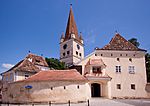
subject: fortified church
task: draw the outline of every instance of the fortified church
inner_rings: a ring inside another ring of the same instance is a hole
[[[2,74],[1,72],[3,85],[2,86],[2,102],[7,103],[18,103],[41,102],[46,102],[51,101],[55,103],[63,103],[68,102],[69,99],[72,102],[78,102],[85,101],[93,97],[103,97],[111,99],[116,98],[149,98],[148,94],[145,89],[147,81],[146,78],[145,55],[146,50],[138,48],[124,38],[117,32],[108,44],[101,48],[95,48],[94,51],[85,57],[84,56],[84,40],[82,36],[78,31],[76,23],[74,18],[73,11],[71,5],[69,14],[68,21],[65,34],[62,34],[60,41],[60,60],[66,63],[70,68],[66,70],[50,70],[44,58],[40,56],[30,53],[22,60],[13,67],[7,71]]]

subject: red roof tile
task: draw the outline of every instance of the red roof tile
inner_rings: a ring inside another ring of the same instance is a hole
[[[31,54],[28,54],[26,58],[23,60],[22,60],[19,62],[13,67],[7,71],[3,73],[1,74],[3,74],[12,70],[15,71],[23,71],[34,72],[35,73],[40,71],[40,70],[36,65],[47,67],[48,66],[44,58],[40,56],[35,55],[30,53]]]
[[[25,80],[20,81],[23,82],[21,81],[27,82],[42,81],[86,81],[88,80],[84,77],[78,72],[74,69],[69,69],[71,70],[53,70],[45,71],[41,71]],[[20,82],[19,80],[18,82]]]
[[[95,49],[98,50],[117,50],[132,51],[139,51],[143,49],[140,49],[135,46],[124,38],[118,33],[116,33],[114,37],[113,37],[109,43],[109,44],[106,45],[102,48],[101,49],[97,48]]]
[[[103,59],[89,59],[89,60],[86,65],[105,65],[103,61],[101,60]]]

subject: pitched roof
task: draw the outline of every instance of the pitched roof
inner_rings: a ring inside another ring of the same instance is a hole
[[[103,63],[102,59],[89,59],[89,60],[86,65],[101,65],[105,66],[104,61]]]
[[[44,58],[41,56],[40,56],[33,54],[29,53],[26,58],[28,59],[32,59],[31,62],[32,60],[32,64],[37,65],[48,67],[48,65],[46,61],[45,62],[45,58]]]
[[[68,19],[66,30],[64,41],[71,39],[71,34],[75,34],[75,40],[79,41],[81,43],[82,38],[81,40],[78,35],[78,31],[74,17],[72,7],[71,5]]]
[[[32,76],[27,79],[20,81],[23,82],[21,81],[25,82],[29,82],[40,81],[87,81],[87,79],[81,75],[81,74],[74,69],[69,69],[71,70],[55,70],[41,71],[36,74]],[[19,80],[18,82],[20,82]]]
[[[40,56],[38,56],[34,54],[31,54],[31,53],[27,55],[26,58],[17,63],[16,65],[7,71],[3,73],[5,73],[8,72],[12,70],[17,71],[23,71],[34,72],[38,72],[41,70],[35,65],[43,66],[47,67],[48,66],[44,58]]]
[[[114,37],[113,37],[109,43],[110,44],[105,45],[104,47],[99,49],[100,48],[96,48],[96,50],[116,50],[131,51],[138,51],[143,49],[140,49],[132,44],[132,43],[128,41],[124,38],[118,33],[116,33]]]

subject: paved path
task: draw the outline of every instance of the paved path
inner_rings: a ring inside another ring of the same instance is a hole
[[[113,100],[101,98],[92,98],[90,101],[90,106],[150,106],[150,99],[115,99]],[[88,106],[87,103],[79,103],[77,104],[71,104],[70,106]],[[50,106],[69,106],[68,104],[53,104]],[[11,106],[33,106],[31,105],[8,105]],[[33,105],[36,106],[49,106],[47,105]],[[9,106],[7,105],[0,105],[3,106]]]

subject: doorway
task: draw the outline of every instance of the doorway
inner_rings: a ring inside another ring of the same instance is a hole
[[[97,83],[93,83],[92,85],[91,83],[91,96],[94,97],[101,97],[101,85]]]

